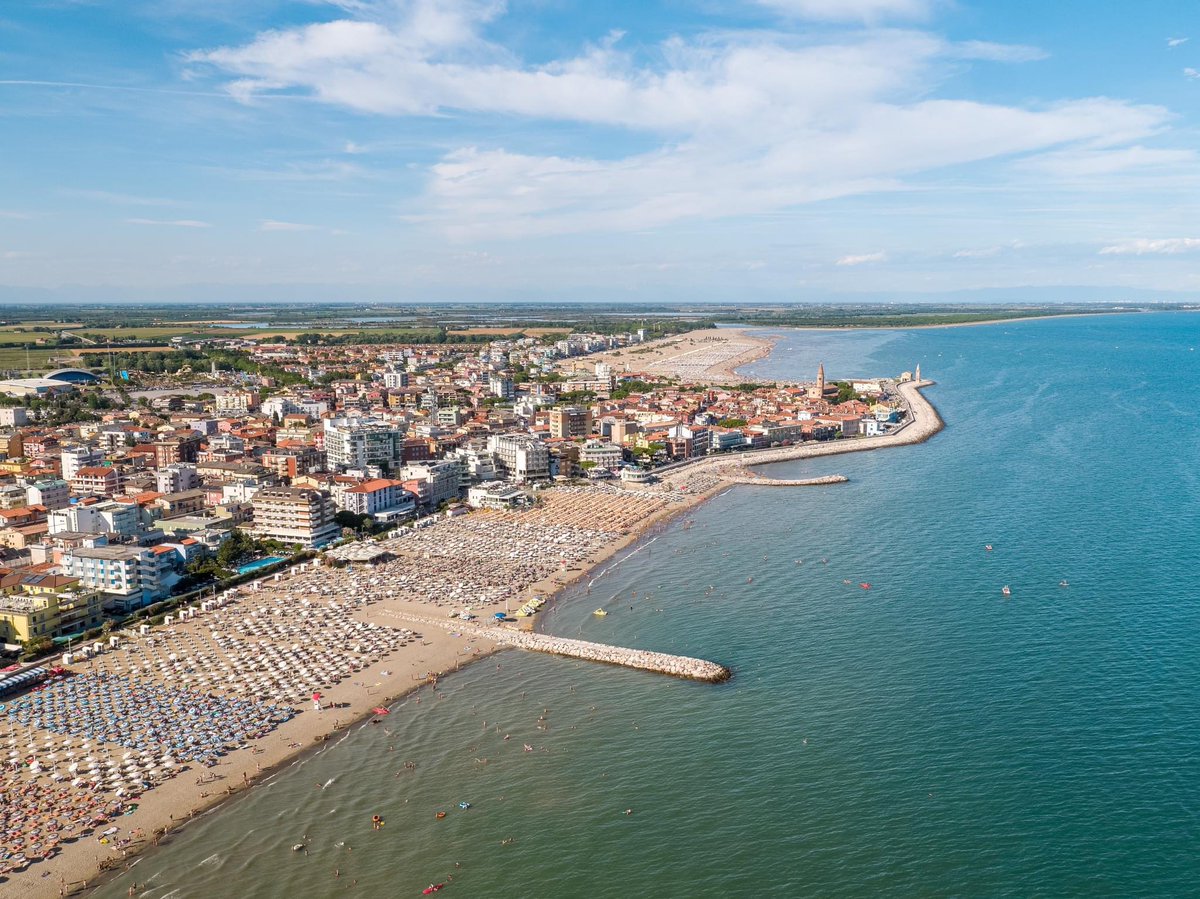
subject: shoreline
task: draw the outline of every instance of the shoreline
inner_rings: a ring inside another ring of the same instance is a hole
[[[1053,313],[1042,315],[1032,315],[964,322],[954,322],[930,324],[877,325],[869,324],[849,324],[841,326],[817,325],[818,326],[788,325],[747,324],[737,323],[731,325],[730,330],[738,329],[789,330],[824,332],[871,331],[893,331],[939,329],[999,325],[1018,322],[1051,320],[1073,318],[1155,314],[1153,310],[1132,309],[1101,312]],[[1200,310],[1169,310],[1173,311],[1200,311]]]
[[[462,627],[454,634],[424,605],[387,602],[392,609],[403,605],[413,617],[404,622],[419,629],[416,638],[425,652],[414,663],[397,648],[355,675],[361,680],[340,682],[326,690],[327,701],[343,707],[318,712],[305,710],[260,739],[232,751],[211,770],[190,766],[187,772],[145,793],[136,812],[116,820],[124,833],[140,828],[144,838],[127,846],[121,856],[113,855],[113,846],[93,844],[91,835],[63,847],[58,855],[0,882],[0,896],[53,897],[65,881],[67,895],[85,895],[135,869],[140,855],[165,843],[195,820],[213,812],[336,743],[374,717],[372,706],[389,707],[440,677],[510,647],[498,646],[482,627]],[[809,457],[862,451],[925,442],[945,427],[935,407],[920,392],[934,381],[899,385],[909,409],[908,423],[889,436],[750,451],[737,456],[702,459],[669,472],[659,486],[672,500],[623,534],[573,565],[528,586],[524,592],[545,597],[549,603],[563,599],[568,588],[589,576],[596,579],[647,544],[647,539],[703,503],[740,484],[729,476],[748,467]],[[218,792],[203,794],[192,776],[208,770],[220,776]],[[538,615],[523,621],[521,628],[543,633]],[[301,573],[295,568],[277,586],[287,591],[290,577]],[[255,596],[253,592],[238,592],[238,603]],[[369,621],[379,617],[368,608],[365,616]],[[403,611],[391,617],[408,617]]]

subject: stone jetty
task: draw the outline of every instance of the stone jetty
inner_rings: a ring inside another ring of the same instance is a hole
[[[498,645],[655,672],[682,678],[714,683],[728,680],[731,676],[731,670],[715,662],[695,658],[643,650],[639,650],[548,635],[535,632],[454,619],[447,621],[433,619],[396,610],[386,610],[384,615],[426,626],[432,626],[452,632],[466,633],[492,641]]]
[[[724,479],[730,483],[760,486],[793,487],[818,486],[849,482],[845,475],[833,475],[803,479],[778,479],[765,476],[751,470],[747,469],[745,474],[728,476]]]
[[[732,676],[729,669],[714,662],[695,658],[613,646],[531,632],[492,628],[490,636],[499,643],[527,650],[656,672],[682,678],[715,683],[727,680]]]

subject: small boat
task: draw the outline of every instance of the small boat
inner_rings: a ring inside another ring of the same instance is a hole
[[[422,894],[428,895],[436,892],[443,888],[446,885],[443,883],[436,884],[432,884],[428,887],[423,890]]]
[[[993,551],[993,546],[990,544],[986,544],[985,547],[985,551]]]
[[[305,849],[305,844],[301,843],[293,844],[292,851],[297,852],[301,851]]]
[[[865,590],[869,590],[872,585],[867,582],[863,582],[859,584],[860,588]]]
[[[458,804],[459,809],[466,810],[471,808],[471,802],[463,801]]]
[[[608,615],[607,611],[602,608],[597,608],[593,613],[594,616],[600,617],[604,617]]]
[[[442,811],[439,811],[435,814],[435,818],[439,820],[446,818],[446,812]]]
[[[1004,596],[1011,596],[1011,590],[1009,586],[1005,585],[1001,591]]]
[[[1065,579],[1064,579],[1060,581],[1059,586],[1062,587],[1067,587],[1069,586],[1069,582]]]

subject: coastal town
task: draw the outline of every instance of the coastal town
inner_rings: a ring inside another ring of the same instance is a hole
[[[828,484],[841,477],[775,482],[749,465],[918,442],[940,429],[938,415],[920,393],[921,369],[874,378],[827,379],[823,365],[803,384],[745,380],[735,369],[770,353],[771,339],[724,327],[648,339],[646,332],[511,335],[455,344],[356,344],[320,339],[212,338],[159,350],[123,349],[81,354],[78,365],[0,382],[0,639],[7,656],[0,672],[0,882],[68,893],[169,831],[174,823],[253,783],[258,775],[424,682],[499,648],[514,646],[712,681],[729,675],[715,663],[559,640],[528,631],[539,610],[559,592],[652,529],[732,484]]]

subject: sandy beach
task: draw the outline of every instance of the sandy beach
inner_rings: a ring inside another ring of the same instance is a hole
[[[676,377],[691,383],[736,383],[744,379],[735,372],[738,368],[769,355],[778,338],[746,334],[745,330],[730,328],[698,330],[588,357],[587,362],[577,362],[576,366],[594,367],[597,362],[606,363],[623,375],[650,375],[660,377]]]
[[[552,597],[572,582],[602,572],[612,559],[649,533],[729,486],[751,465],[924,442],[943,427],[940,416],[919,390],[927,383],[899,386],[910,411],[909,422],[891,435],[747,452],[738,456],[702,459],[668,472],[657,484],[634,488],[619,486],[560,487],[543,492],[537,507],[524,512],[482,512],[438,522],[381,544],[390,554],[389,561],[340,569],[310,564],[238,589],[192,617],[153,629],[149,635],[124,633],[120,647],[71,666],[72,679],[104,677],[117,686],[136,674],[135,683],[189,690],[189,696],[228,695],[286,706],[293,716],[264,733],[229,747],[210,766],[192,764],[148,789],[124,792],[125,810],[85,834],[59,842],[57,854],[0,879],[0,897],[48,897],[85,892],[109,871],[123,871],[141,849],[169,839],[172,831],[324,745],[340,731],[365,720],[388,721],[372,711],[496,650],[485,626],[497,612],[513,611],[532,596]],[[10,729],[6,739],[19,755],[43,751],[44,729]],[[726,366],[740,365],[744,353],[760,350],[734,340],[721,342]],[[124,745],[96,743],[84,750],[116,760],[124,756]],[[8,771],[10,786],[26,785],[36,779],[19,766]],[[455,628],[449,614],[469,606],[477,621]],[[308,698],[315,688],[321,693],[321,710]],[[67,725],[67,745],[80,734]],[[523,618],[518,626],[531,628],[536,618]],[[64,773],[55,788],[67,789]]]

